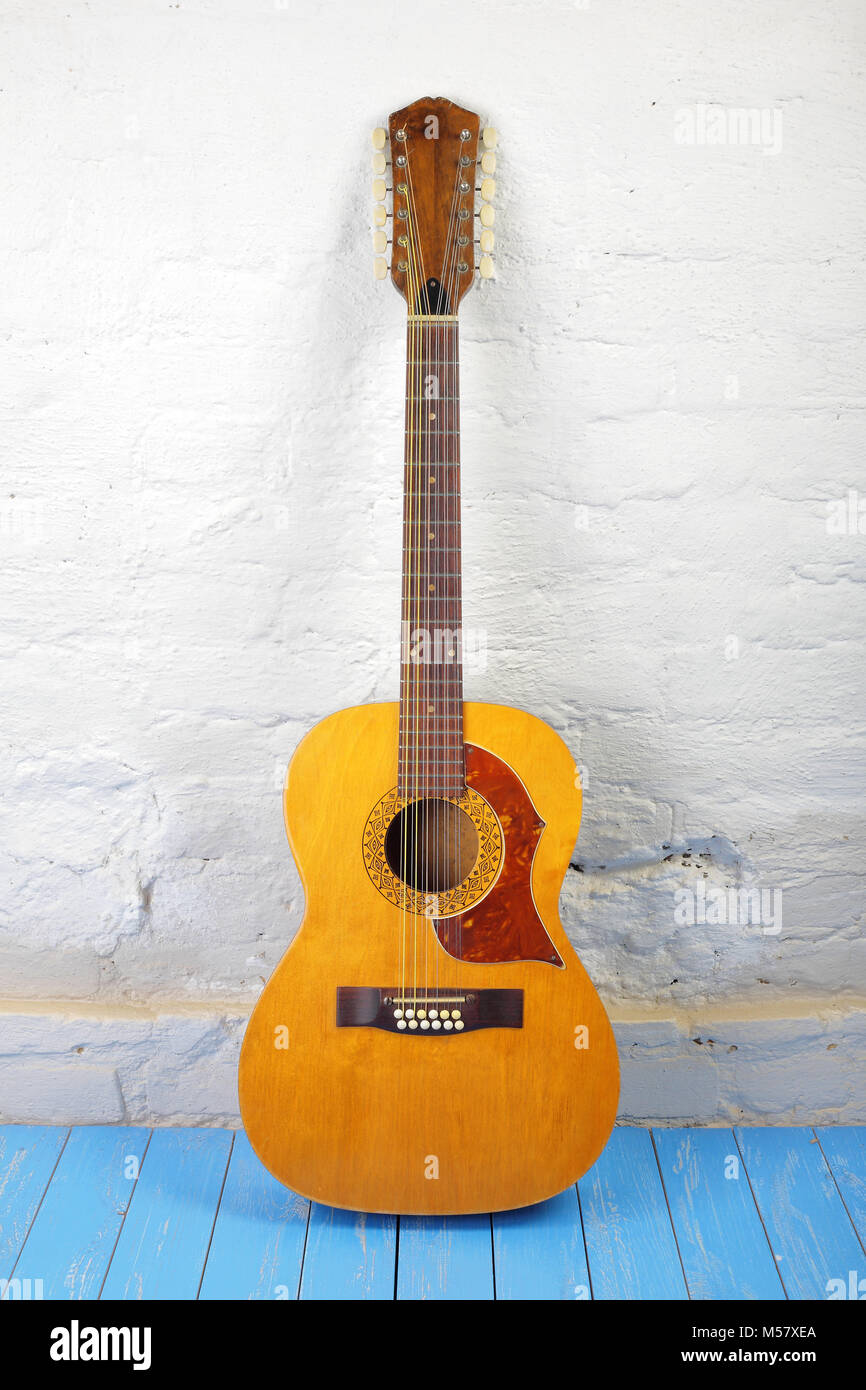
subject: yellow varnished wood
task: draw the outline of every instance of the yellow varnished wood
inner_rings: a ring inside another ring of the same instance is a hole
[[[438,954],[438,985],[524,990],[524,1027],[444,1036],[392,1034],[369,1028],[336,1028],[335,1011],[337,986],[397,986],[401,914],[376,891],[364,867],[360,837],[373,804],[396,782],[397,704],[368,705],[339,712],[318,724],[302,741],[290,765],[285,794],[286,823],[308,902],[302,927],[268,983],[251,1017],[241,1055],[239,1087],[243,1121],[254,1149],[271,1172],[298,1193],[330,1205],[358,1210],[440,1214],[500,1210],[534,1203],[559,1192],[585,1172],[601,1151],[613,1125],[618,1097],[618,1060],[606,1012],[558,920],[558,897],[580,822],[581,798],[571,754],[556,733],[532,715],[503,706],[467,703],[464,707],[464,739],[496,754],[518,773],[546,825],[534,859],[532,885],[536,904],[565,969],[534,961],[489,965],[459,963],[441,950],[431,924],[421,921],[417,930],[428,933],[428,957]],[[588,1028],[589,1047],[576,1048],[577,1029]],[[288,1048],[275,1046],[283,1028],[288,1030]]]

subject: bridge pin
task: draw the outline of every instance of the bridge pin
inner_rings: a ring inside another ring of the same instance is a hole
[[[460,1030],[464,1028],[464,1024],[462,1020],[458,1020],[454,1023],[454,1027],[456,1030]]]
[[[461,1018],[461,1010],[452,1010],[452,1017],[455,1021]]]
[[[453,1025],[450,1019],[444,1022],[443,1027],[447,1030],[453,1029]]]
[[[421,1021],[420,1026],[423,1029],[429,1029],[430,1023],[426,1018]]]
[[[405,1017],[410,1020],[414,1019],[415,1013],[413,1009],[407,1009],[405,1012]]]
[[[398,1029],[404,1030],[407,1026],[405,1020],[400,1019],[397,1024]]]
[[[425,1010],[422,1009],[418,1011],[417,1016],[420,1019],[426,1019],[427,1015]]]
[[[410,1029],[417,1029],[418,1025],[417,1021],[414,1018],[409,1021],[409,1025],[408,1025]]]
[[[449,1017],[449,1011],[447,1010],[440,1011],[440,1016],[443,1020],[447,1020]]]
[[[434,1020],[438,1018],[438,1011],[432,1008],[429,1012],[429,1019]]]
[[[431,1025],[434,1030],[439,1029],[443,1026],[438,1019],[435,1019]]]
[[[393,1012],[394,1018],[399,1020],[403,1018],[403,1010],[397,1007]]]

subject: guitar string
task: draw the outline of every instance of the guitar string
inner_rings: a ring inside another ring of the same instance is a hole
[[[408,450],[409,464],[408,486],[410,499],[408,536],[409,546],[409,613],[414,609],[416,621],[413,628],[410,621],[410,657],[413,633],[418,631],[420,618],[420,577],[414,560],[419,559],[420,523],[420,504],[416,495],[415,476],[420,467],[421,352],[417,320],[413,317],[410,330],[410,387],[412,424]],[[404,767],[404,780],[408,793],[403,840],[412,835],[412,884],[414,894],[418,893],[418,826],[420,822],[418,811],[418,694],[419,682],[418,663],[416,659],[411,663],[407,674],[410,681],[409,708],[411,730],[407,732],[407,743],[413,742],[411,771],[407,780]],[[411,154],[408,130],[403,145],[406,161],[406,190],[410,283],[410,314],[415,303],[421,308],[421,286],[426,280],[423,253],[420,245],[411,169]],[[413,911],[412,1013],[417,1026],[418,960],[418,913]],[[404,874],[404,902],[409,898]],[[413,567],[415,594],[411,593]]]
[[[448,723],[460,724],[459,754],[453,751],[455,782],[462,782],[465,789],[465,753],[462,736],[462,700],[460,688],[460,674],[462,670],[462,599],[459,594],[459,567],[460,505],[456,486],[448,489],[456,494],[452,502],[452,523],[455,563],[447,583],[455,589],[453,595],[449,592],[449,616],[457,619],[454,631],[455,652],[454,669],[446,671],[444,679],[446,708],[448,712]],[[457,356],[458,326],[456,321],[443,328],[443,360],[447,362],[448,384],[447,396],[449,409],[445,413],[445,420],[451,428],[451,434],[444,437],[442,445],[447,446],[448,437],[453,440],[451,466],[455,479],[459,474],[459,447],[458,418],[459,402]],[[456,314],[455,296],[459,280],[460,218],[457,209],[464,167],[462,163],[464,152],[461,141],[448,239],[452,241],[447,288],[447,303]],[[462,872],[463,813],[458,805],[453,821],[453,859],[456,872]],[[463,917],[458,913],[455,946],[458,964],[462,963]],[[460,764],[464,764],[464,780],[460,776]],[[448,541],[453,540],[449,532]]]
[[[408,969],[408,944],[406,940],[409,912],[409,895],[408,891],[412,803],[409,767],[414,685],[412,670],[412,606],[413,560],[412,531],[414,503],[413,473],[414,469],[416,400],[415,381],[416,329],[410,310],[416,291],[417,276],[414,238],[415,234],[411,200],[407,197],[407,277],[409,285],[410,317],[407,336],[408,357],[406,378],[407,398],[406,421],[404,531],[404,559],[405,589],[403,623],[401,636],[403,667],[403,702],[401,715],[404,726],[401,754],[398,800],[402,800],[403,831],[401,837],[401,914],[403,926],[403,968],[401,980],[400,1006],[404,1022],[408,1006],[406,980]],[[406,154],[406,183],[409,188],[408,140],[403,143]]]
[[[439,812],[439,796],[435,798],[433,829],[434,839],[430,837],[431,754],[435,759],[436,777],[442,780],[446,778],[444,761],[439,756],[439,739],[433,740],[430,733],[430,703],[436,655],[435,646],[431,655],[430,595],[432,572],[432,553],[431,545],[430,488],[425,489],[428,500],[425,510],[425,534],[423,547],[417,546],[418,558],[424,557],[427,588],[423,601],[418,588],[415,597],[415,609],[420,622],[422,601],[424,605],[425,626],[421,631],[424,659],[417,663],[413,686],[413,700],[412,705],[415,754],[413,765],[416,817],[413,823],[415,855],[414,883],[418,885],[418,846],[422,842],[424,889],[419,895],[424,903],[423,914],[415,913],[413,943],[417,943],[419,915],[424,936],[424,1013],[428,1013],[426,1006],[429,984],[430,927],[435,927],[435,908],[438,890]],[[443,493],[440,464],[440,447],[435,448],[436,460],[431,460],[433,441],[439,446],[444,444],[442,413],[438,405],[433,410],[423,404],[427,400],[424,367],[430,363],[430,351],[436,329],[429,314],[423,315],[424,308],[431,309],[427,288],[426,269],[420,243],[408,140],[406,146],[407,191],[412,234],[409,239],[417,248],[413,261],[416,302],[422,326],[413,337],[419,348],[416,375],[417,390],[415,394],[418,403],[413,416],[413,441],[417,419],[417,447],[412,473],[420,473],[423,452],[425,464],[434,464],[438,493]],[[416,1021],[419,984],[417,964],[417,944],[415,944],[413,961],[414,971],[413,989]],[[452,226],[459,189],[460,167],[459,163],[449,218],[449,235]],[[414,511],[419,542],[421,521],[420,486],[415,499]],[[423,718],[423,770],[418,751]],[[440,287],[445,279],[444,272],[448,249],[446,237],[445,257],[440,275]],[[435,418],[436,430],[431,430],[431,415]],[[420,584],[421,574],[416,571],[416,586]],[[429,880],[431,867],[434,875],[432,884]],[[435,945],[438,975],[438,946]],[[436,703],[434,699],[432,712],[436,715]],[[420,411],[427,409],[423,421]],[[441,497],[437,497],[437,516]],[[442,360],[437,354],[437,369]],[[419,792],[424,792],[422,807]],[[414,490],[414,477],[409,482]],[[434,379],[440,380],[438,369]],[[419,710],[423,698],[424,710]]]
[[[451,594],[439,591],[439,648],[434,644],[434,671],[436,680],[437,733],[430,741],[436,760],[437,774],[442,785],[437,787],[436,810],[436,846],[437,868],[447,891],[453,877],[452,826],[461,813],[458,805],[452,812],[454,789],[449,783],[458,781],[450,761],[454,759],[449,672],[439,670],[435,662],[437,655],[444,661],[446,655],[443,645],[448,629],[442,629],[441,609],[451,618]],[[438,544],[444,546],[451,542],[446,495],[454,491],[451,477],[452,461],[448,455],[448,429],[453,408],[453,393],[449,376],[451,355],[446,350],[451,326],[449,322],[441,320],[429,325],[429,335],[435,347],[436,379],[439,384],[439,398],[436,404],[436,450],[435,473],[437,485],[435,536]],[[462,176],[459,153],[439,280],[441,291],[438,310],[454,313],[455,267],[457,243],[459,187]],[[450,579],[444,557],[452,552],[440,548],[437,576],[450,589]],[[441,945],[437,933],[433,946],[436,953],[436,997],[438,1014]],[[439,821],[441,800],[441,842]],[[447,746],[449,762],[444,756]],[[431,924],[436,933],[435,919]]]
[[[441,471],[443,479],[441,491],[456,492],[454,458],[457,442],[456,436],[454,374],[450,340],[457,330],[444,322],[440,324],[438,360],[442,365],[444,403],[440,409]],[[462,141],[456,171],[441,277],[444,288],[444,307],[455,314],[454,298],[457,281],[456,265],[459,253],[459,203],[462,174]],[[440,699],[447,735],[440,741],[448,746],[449,758],[455,761],[454,769],[441,763],[443,773],[452,773],[455,786],[458,781],[452,726],[456,722],[455,693],[452,673],[447,668],[440,676]],[[450,813],[445,829],[444,866],[449,872],[449,883],[457,874],[457,867],[462,863],[460,833],[462,815],[459,802]],[[455,604],[451,589],[456,586],[444,558],[451,551],[441,551],[446,601],[441,605],[448,617],[447,632],[451,634],[451,621],[455,615]],[[448,519],[441,528],[443,544],[451,544],[453,526]],[[450,515],[443,501],[443,519]],[[454,442],[453,450],[448,449],[449,436]],[[452,516],[456,498],[450,498]],[[447,941],[448,927],[446,918],[444,929]],[[446,432],[450,426],[453,432],[450,437]]]
[[[406,461],[404,521],[404,563],[406,578],[403,640],[404,644],[404,698],[402,716],[405,726],[403,758],[401,767],[403,832],[401,838],[401,896],[405,935],[409,912],[408,882],[409,878],[411,795],[409,776],[413,681],[412,672],[412,595],[413,573],[412,525],[414,496],[412,484],[416,405],[414,388],[415,328],[414,320],[410,318],[407,339],[408,351],[407,374],[407,433],[405,455]],[[414,297],[415,257],[413,222],[410,203],[407,198],[407,259],[410,307]],[[406,959],[401,991],[401,1006],[405,1023],[408,1008],[406,977],[409,963]],[[407,184],[408,188],[408,156],[407,152]]]

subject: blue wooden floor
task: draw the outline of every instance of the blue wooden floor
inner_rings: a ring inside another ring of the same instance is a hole
[[[59,1299],[632,1299],[822,1299],[866,1293],[866,1128],[616,1129],[603,1155],[577,1186],[538,1206],[500,1215],[441,1219],[360,1215],[311,1204],[275,1183],[255,1157],[243,1133],[210,1129],[68,1128],[0,1126],[0,1279],[5,1297]]]

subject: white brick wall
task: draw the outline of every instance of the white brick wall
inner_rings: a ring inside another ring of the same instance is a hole
[[[624,1053],[623,1116],[650,1119],[866,1117],[866,949],[863,937],[863,604],[866,486],[862,468],[864,171],[856,58],[866,25],[856,0],[734,0],[720,11],[673,0],[403,4],[183,3],[33,0],[7,4],[2,22],[0,398],[3,426],[0,595],[0,1116],[15,1119],[225,1120],[235,1113],[233,1066],[242,1019],[301,918],[301,891],[283,839],[278,787],[286,757],[309,724],[341,705],[395,697],[399,593],[402,305],[370,275],[368,130],[396,106],[430,91],[473,105],[500,127],[496,281],[471,294],[463,311],[465,617],[486,632],[487,666],[468,671],[467,696],[526,706],[563,732],[586,776],[585,824],[562,902],[568,928],[616,1018]],[[782,925],[677,920],[678,889],[780,890]],[[853,489],[861,527],[832,511]]]

